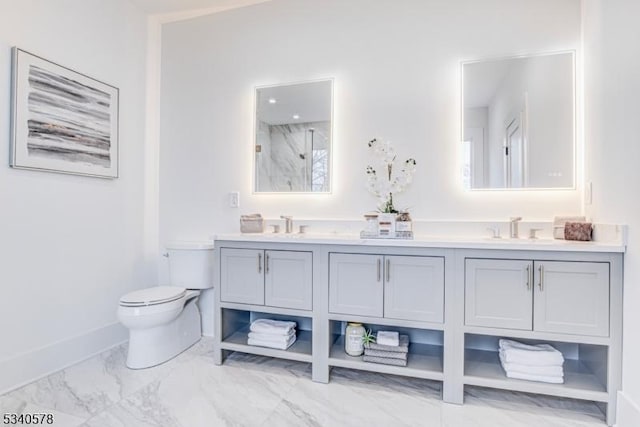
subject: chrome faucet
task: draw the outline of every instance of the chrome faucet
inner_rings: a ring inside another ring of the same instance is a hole
[[[515,239],[519,238],[518,222],[522,220],[522,217],[511,217],[510,220],[510,238],[514,238]]]
[[[285,233],[292,233],[293,229],[293,217],[291,216],[287,216],[281,215],[281,217],[280,218],[285,220]]]

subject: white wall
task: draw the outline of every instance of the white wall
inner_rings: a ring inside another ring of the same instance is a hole
[[[524,71],[526,64],[525,60],[514,61],[503,79],[497,87],[494,95],[489,103],[489,136],[487,147],[487,154],[489,166],[489,181],[490,187],[499,188],[505,186],[505,160],[504,151],[505,127],[508,121],[518,117],[525,107],[525,92],[527,88]]]
[[[573,59],[570,54],[544,56],[527,60],[531,65],[527,67],[525,77],[529,91],[528,108],[528,119],[529,159],[531,166],[529,180],[529,185],[540,188],[555,187],[570,187],[574,181],[573,171],[574,155],[573,142],[575,130],[574,121],[574,100]]]
[[[487,147],[491,138],[489,127],[489,116],[488,107],[476,107],[474,108],[465,108],[463,114],[465,127],[463,130],[463,140],[470,142],[470,151],[469,156],[472,177],[471,188],[483,188],[488,186],[489,159],[487,154],[489,151]]]
[[[491,187],[500,187],[504,186],[504,131],[506,123],[520,114],[526,108],[526,129],[528,144],[528,187],[539,188],[566,188],[574,186],[574,88],[572,55],[567,54],[538,56],[530,58],[514,60],[507,73],[497,88],[489,106],[489,155],[491,166]]]
[[[376,207],[376,199],[365,190],[368,140],[379,135],[394,142],[401,158],[415,157],[419,163],[415,182],[405,194],[394,198],[400,207],[410,207],[414,219],[452,220],[473,219],[506,220],[509,215],[523,215],[527,218],[550,220],[554,214],[579,212],[581,208],[580,191],[514,192],[464,192],[459,171],[460,61],[487,57],[580,48],[580,0],[488,0],[480,8],[475,0],[437,1],[297,0],[276,0],[179,23],[168,24],[163,27],[160,186],[160,244],[176,238],[204,238],[214,233],[238,231],[238,214],[258,212],[273,218],[286,213],[298,218],[357,218]],[[335,108],[333,193],[329,195],[252,195],[253,86],[335,76]],[[227,208],[227,192],[234,190],[241,191],[241,209]]]
[[[593,205],[587,205],[587,211],[596,221],[629,224],[628,243],[624,266],[624,282],[623,392],[620,396],[618,410],[618,427],[640,426],[640,341],[638,337],[638,326],[640,322],[640,200],[640,169],[637,164],[640,157],[640,104],[640,27],[636,21],[640,13],[640,3],[636,0],[584,0],[585,94],[585,107],[586,181],[593,181]]]
[[[127,331],[117,324],[116,311],[119,298],[125,292],[153,283],[156,273],[154,258],[148,258],[143,249],[144,187],[145,159],[144,155],[146,19],[128,0],[24,0],[18,1],[0,0],[0,189],[0,338],[0,393],[21,383],[79,360],[125,339]],[[11,46],[16,46],[120,88],[120,179],[110,180],[13,169],[8,168],[10,110]]]

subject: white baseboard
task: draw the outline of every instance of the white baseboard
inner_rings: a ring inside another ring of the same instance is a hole
[[[0,361],[0,395],[15,389],[91,357],[128,340],[128,330],[119,323],[114,323],[79,336],[64,340],[12,358]]]
[[[633,427],[640,426],[640,406],[631,400],[628,395],[619,390],[617,398],[617,427]]]

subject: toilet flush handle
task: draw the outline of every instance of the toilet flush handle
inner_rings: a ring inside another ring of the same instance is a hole
[[[164,253],[162,256],[166,258],[170,257],[169,256],[169,253]]]

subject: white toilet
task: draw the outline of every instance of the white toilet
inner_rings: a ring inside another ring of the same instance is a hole
[[[160,364],[179,354],[200,340],[201,336],[201,316],[196,303],[201,290],[213,287],[213,243],[181,242],[168,245],[169,274],[171,286],[160,286],[139,290],[126,294],[119,301],[118,318],[123,325],[129,328],[130,334],[128,355],[126,364],[129,368],[136,369],[146,368]]]

